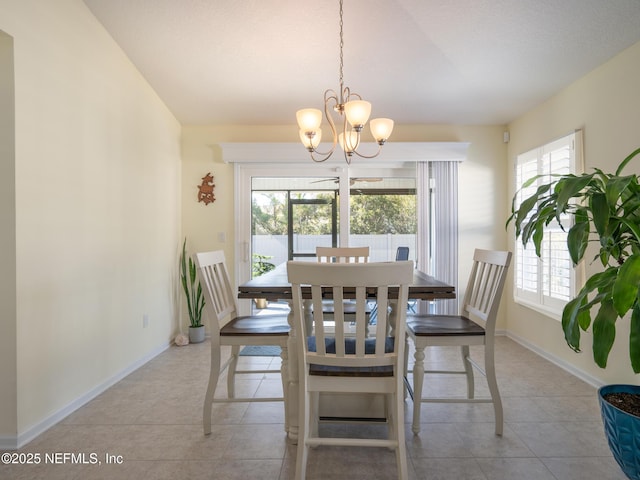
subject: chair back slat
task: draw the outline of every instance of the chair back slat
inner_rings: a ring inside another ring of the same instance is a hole
[[[203,252],[195,254],[199,278],[203,286],[203,291],[205,298],[205,310],[210,318],[214,320],[212,327],[218,329],[222,327],[230,320],[237,316],[237,309],[223,251],[212,251],[210,252]]]
[[[483,326],[489,335],[493,335],[500,300],[506,279],[506,275],[511,259],[511,252],[491,251],[477,249],[474,254],[473,264],[463,303],[462,314],[468,317]]]
[[[325,334],[324,317],[322,309],[322,285],[312,285],[313,320],[313,329],[315,333],[318,353],[322,355],[326,354]],[[335,315],[339,315],[343,312],[339,311]],[[343,322],[336,322],[342,325]],[[304,332],[303,328],[300,332]]]
[[[315,351],[309,351],[309,341],[300,342],[299,354],[306,364],[349,367],[372,367],[398,364],[398,355],[404,353],[404,337],[406,313],[403,309],[398,309],[394,339],[387,339],[387,320],[385,315],[380,315],[379,322],[375,329],[375,338],[367,334],[368,319],[366,313],[366,304],[369,298],[376,298],[383,311],[387,311],[389,291],[389,286],[399,286],[397,302],[401,305],[406,305],[408,296],[408,287],[412,280],[413,261],[377,263],[313,263],[301,261],[290,261],[287,265],[289,281],[292,285],[293,311],[299,333],[305,331],[302,291],[302,286],[311,285],[311,292],[313,308],[313,320],[312,331],[308,334],[315,338]],[[347,334],[344,327],[344,316],[342,308],[336,307],[334,315],[335,324],[332,336],[327,331],[320,306],[325,296],[330,296],[336,306],[344,305],[344,300],[354,300],[356,304],[355,315],[355,336]],[[385,348],[393,341],[393,349]],[[326,349],[325,344],[330,344],[332,348]]]
[[[316,255],[319,263],[367,263],[370,255],[370,247],[316,247]]]
[[[388,286],[379,286],[376,298],[380,299],[377,302],[377,328],[384,332],[389,331],[388,318],[387,314],[389,305],[388,292]],[[376,336],[376,355],[380,355],[384,353],[385,347],[385,338],[382,336]],[[406,304],[399,304],[401,305],[407,305]]]
[[[364,357],[365,353],[365,340],[367,337],[368,319],[365,318],[366,292],[364,286],[358,286],[356,289],[356,318],[355,322],[356,326],[356,349],[355,353],[356,357]],[[345,342],[339,342],[342,344]]]

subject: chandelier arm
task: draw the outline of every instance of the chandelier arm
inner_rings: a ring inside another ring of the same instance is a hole
[[[344,144],[346,149],[354,152],[358,148],[360,141],[360,131],[354,128],[349,124],[345,114],[343,125],[343,138]],[[352,135],[354,132],[356,135],[355,142],[352,142]]]
[[[377,157],[381,152],[383,144],[378,144],[378,148],[376,153],[372,155],[366,155],[362,154],[356,150],[353,151],[358,157],[367,159],[371,159]]]
[[[332,155],[336,148],[337,142],[337,137],[335,125],[332,118],[329,113],[328,109],[330,100],[333,100],[338,105],[338,98],[336,93],[331,89],[327,89],[324,94],[324,113],[332,132],[332,147],[326,152],[322,152],[315,148],[308,149],[312,160],[317,163],[324,162]],[[317,158],[314,154],[315,154],[322,158]]]
[[[325,154],[320,153],[315,150],[310,151],[310,157],[314,162],[319,163],[324,162],[330,158],[333,153],[333,148],[331,151]],[[315,154],[321,155],[324,157],[320,158],[316,158]]]
[[[312,160],[316,162],[322,162],[328,159],[333,153],[335,149],[335,144],[330,150],[326,152],[322,152],[318,150],[317,151],[317,148],[306,149],[310,152]],[[314,153],[325,158],[319,159],[318,159],[314,157]]]
[[[311,150],[310,150],[312,158],[314,161],[319,162],[325,161],[327,159],[332,155],[335,149],[335,143],[332,148],[328,151],[323,153],[324,152],[319,151],[315,148]],[[313,153],[314,153],[321,156],[327,157],[321,160],[317,160],[313,157]]]
[[[343,93],[344,103],[345,103],[354,99],[361,100],[362,100],[362,96],[357,93],[353,92],[352,93],[349,87],[348,86],[343,88]]]
[[[344,158],[347,164],[350,165],[355,148],[352,148],[351,138],[351,134],[354,130],[350,127],[346,118],[346,114],[343,117],[342,131],[343,139],[342,138],[343,143],[342,147]],[[360,136],[359,132],[356,131],[356,140],[355,144],[357,148],[358,143],[359,145]]]
[[[331,153],[335,150],[338,140],[338,136],[336,127],[333,118],[332,114],[330,112],[330,101],[332,100],[336,103],[333,107],[334,110],[338,109],[339,113],[341,107],[336,93],[332,90],[327,90],[324,94],[324,111],[326,119],[330,127],[332,134],[332,144]]]
[[[322,152],[315,149],[310,150],[312,160],[317,163],[326,161],[334,152],[338,143],[336,126],[329,111],[330,101],[333,100],[337,106],[339,101],[336,92],[330,89],[327,89],[324,94],[324,111],[326,119],[329,124],[332,134],[332,145],[329,151],[325,152]],[[324,158],[315,158],[314,153],[322,157]]]

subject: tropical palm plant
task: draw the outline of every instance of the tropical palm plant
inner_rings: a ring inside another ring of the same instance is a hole
[[[599,260],[604,270],[590,276],[575,298],[571,299],[563,309],[562,324],[566,341],[573,350],[580,351],[581,331],[586,331],[591,325],[593,337],[593,357],[598,366],[605,368],[616,334],[616,321],[631,312],[629,345],[631,365],[635,373],[640,373],[640,188],[637,174],[622,175],[622,171],[633,158],[640,154],[640,147],[622,161],[613,175],[596,168],[592,173],[555,175],[550,182],[538,186],[536,192],[525,200],[516,208],[516,195],[513,200],[511,214],[506,223],[514,222],[516,237],[520,237],[525,248],[531,240],[539,257],[544,233],[544,227],[556,220],[564,230],[562,218],[572,218],[573,224],[567,232],[567,246],[573,263],[578,264],[583,258],[590,242],[597,242],[599,250],[593,260]],[[522,188],[528,188],[541,177],[537,176],[525,182]],[[597,310],[594,317],[591,312],[596,306]]]

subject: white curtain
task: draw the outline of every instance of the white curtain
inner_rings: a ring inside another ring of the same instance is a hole
[[[417,264],[419,269],[450,285],[454,285],[458,291],[458,161],[435,161],[433,162],[418,162],[416,176],[417,186]],[[430,302],[420,302],[418,313],[458,314],[457,299]]]

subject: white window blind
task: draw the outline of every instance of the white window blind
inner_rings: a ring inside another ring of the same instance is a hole
[[[563,218],[564,230],[554,221],[546,227],[541,248],[541,258],[537,258],[533,241],[524,248],[520,239],[516,239],[515,256],[515,284],[514,293],[516,302],[521,303],[556,318],[560,318],[563,307],[574,295],[577,290],[576,280],[578,276],[572,264],[566,244],[567,232],[571,226],[569,218]],[[518,205],[535,192],[539,185],[553,180],[551,175],[572,173],[576,174],[582,172],[582,146],[581,131],[576,132],[518,156],[516,160],[516,184],[517,188],[536,175],[542,175],[537,181],[517,194],[516,201]]]
[[[433,162],[417,162],[416,184],[418,237],[417,239],[418,269],[433,276],[442,281],[458,288],[458,161],[435,161]],[[418,309],[419,313],[458,314],[458,299],[451,299],[434,302],[420,301]]]

